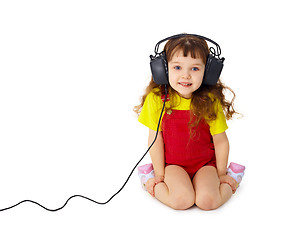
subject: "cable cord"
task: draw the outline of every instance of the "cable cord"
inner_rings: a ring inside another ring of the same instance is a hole
[[[31,200],[24,200],[16,204],[6,208],[0,209],[0,212],[8,210],[13,208],[23,203],[28,202],[35,204],[39,206],[48,211],[55,212],[60,210],[64,208],[68,203],[71,199],[78,197],[88,200],[97,204],[104,205],[110,202],[115,196],[121,192],[129,180],[133,173],[136,168],[146,155],[149,151],[155,142],[157,138],[161,121],[162,116],[164,111],[165,104],[167,99],[168,92],[167,87],[167,85],[165,85],[165,96],[163,105],[158,122],[157,129],[154,140],[153,141],[144,154],[131,171],[129,175],[124,183],[118,191],[110,197],[107,201],[103,202],[99,202],[92,199],[84,196],[82,195],[74,195],[68,198],[66,202],[60,207],[55,209],[50,209],[42,205],[35,201]]]

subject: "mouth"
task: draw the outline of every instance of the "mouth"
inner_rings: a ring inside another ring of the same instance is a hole
[[[187,83],[179,82],[178,84],[182,86],[187,88],[193,85],[191,84],[193,83]]]

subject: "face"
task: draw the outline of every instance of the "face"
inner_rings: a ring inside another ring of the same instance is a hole
[[[197,90],[201,86],[203,79],[205,67],[205,63],[203,63],[202,59],[198,58],[193,58],[189,55],[185,58],[182,51],[177,51],[174,55],[172,59],[168,62],[169,80],[170,85],[173,89],[177,91],[179,95],[185,98],[191,98],[193,92]]]

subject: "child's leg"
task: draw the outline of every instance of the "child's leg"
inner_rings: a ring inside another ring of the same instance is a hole
[[[189,176],[186,171],[182,168],[178,166],[174,165],[170,165],[165,168],[165,177],[164,181],[156,185],[154,189],[155,193],[155,197],[163,203],[175,209],[182,210],[186,209],[194,205],[195,195],[194,189],[191,181]]]
[[[195,204],[200,208],[204,210],[210,210],[215,209],[224,204],[228,200],[229,200],[233,193],[230,185],[225,183],[221,184],[218,176],[216,168],[212,166],[205,166],[200,169],[195,175],[193,179],[193,183],[196,195]]]

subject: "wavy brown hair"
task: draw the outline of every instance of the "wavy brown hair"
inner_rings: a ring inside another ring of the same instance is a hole
[[[198,125],[201,120],[211,121],[217,119],[216,109],[216,100],[218,100],[222,107],[227,120],[232,119],[233,115],[237,113],[234,108],[234,103],[235,95],[234,91],[230,88],[224,85],[219,79],[216,85],[210,86],[203,84],[195,91],[192,93],[191,102],[191,111],[195,117],[195,121],[190,125],[193,127]],[[167,60],[169,65],[169,63],[177,51],[182,51],[184,56],[186,57],[189,55],[193,58],[200,58],[206,63],[209,52],[208,46],[205,40],[197,37],[188,35],[180,38],[171,39],[165,44],[164,50],[166,53]],[[151,76],[151,80],[148,86],[146,87],[144,95],[141,97],[141,101],[140,105],[134,107],[134,111],[138,114],[140,113],[145,100],[148,94],[153,90],[158,95],[163,95],[164,91],[162,87],[154,82]],[[230,91],[233,95],[231,100],[229,102],[225,97],[225,92],[226,90]],[[177,92],[169,86],[168,88],[170,99]],[[169,108],[175,107],[172,100]]]

